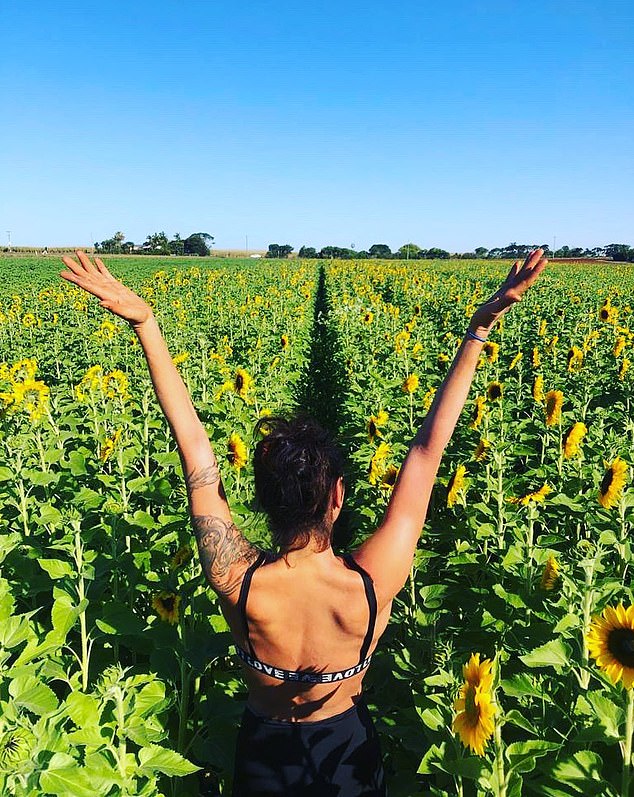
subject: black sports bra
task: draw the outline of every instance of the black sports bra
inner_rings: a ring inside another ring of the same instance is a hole
[[[333,672],[317,672],[310,670],[287,670],[266,663],[257,658],[250,639],[246,610],[246,604],[253,574],[257,568],[267,561],[271,561],[271,555],[263,551],[256,561],[251,564],[245,573],[238,601],[238,605],[249,650],[248,652],[236,645],[238,655],[245,664],[254,669],[278,680],[317,684],[335,682],[353,677],[370,665],[371,656],[367,656],[374,634],[377,612],[377,603],[372,579],[366,571],[347,553],[342,558],[348,567],[357,571],[362,577],[370,612],[368,627],[361,649],[359,662],[351,668]]]

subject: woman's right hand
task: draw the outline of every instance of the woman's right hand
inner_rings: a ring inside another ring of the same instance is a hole
[[[524,263],[520,265],[520,261],[516,261],[499,289],[484,303],[475,311],[469,325],[469,329],[477,334],[486,336],[495,324],[515,303],[519,302],[528,288],[532,286],[546,266],[548,262],[542,249],[536,249],[527,256]]]
[[[99,258],[95,258],[95,265],[84,252],[76,251],[79,264],[71,257],[63,257],[62,261],[68,270],[60,272],[60,276],[66,280],[77,285],[98,298],[101,306],[130,323],[134,328],[138,328],[152,317],[152,309],[146,302],[133,291],[112,276],[104,264]]]

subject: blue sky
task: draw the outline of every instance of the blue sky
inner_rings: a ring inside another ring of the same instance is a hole
[[[514,241],[589,246],[634,241],[634,135],[634,50],[632,46],[634,4],[628,0],[493,1],[345,2],[205,2],[194,0],[49,2],[5,0],[0,7],[0,243],[9,229],[16,245],[81,245],[109,237],[118,229],[136,242],[161,229],[169,235],[205,231],[215,236],[217,248],[260,248],[276,243],[367,247],[379,241],[395,248],[407,241],[459,251]]]

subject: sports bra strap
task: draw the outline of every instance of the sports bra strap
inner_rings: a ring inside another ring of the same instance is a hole
[[[268,557],[266,551],[262,551],[258,557],[247,569],[244,575],[238,601],[238,609],[241,616],[245,637],[251,654],[255,659],[255,653],[249,635],[249,631],[246,610],[246,605],[249,591],[253,575],[256,569],[264,563]]]
[[[365,660],[374,636],[377,613],[377,603],[376,596],[372,579],[365,569],[358,564],[351,554],[344,554],[343,558],[346,564],[351,568],[357,571],[361,576],[363,581],[369,608],[369,617],[368,628],[361,648],[360,657],[361,663]]]

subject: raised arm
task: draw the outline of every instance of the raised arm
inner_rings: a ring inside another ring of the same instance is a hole
[[[384,606],[398,593],[405,583],[410,571],[416,546],[425,520],[430,497],[441,459],[467,398],[483,343],[476,338],[485,339],[495,324],[510,307],[521,299],[526,290],[533,284],[548,262],[539,248],[531,253],[521,266],[519,261],[514,264],[502,286],[474,314],[448,373],[436,394],[428,414],[414,438],[402,467],[382,524],[354,553],[354,558],[373,576],[379,604]]]
[[[93,264],[83,252],[77,252],[78,262],[68,256],[62,259],[67,269],[59,275],[101,299],[100,305],[128,322],[135,332],[142,347],[156,394],[178,448],[185,476],[191,517],[205,576],[214,590],[230,602],[237,600],[237,591],[246,568],[258,555],[257,549],[248,542],[233,522],[220,477],[218,465],[207,434],[197,414],[185,385],[170,355],[150,306],[139,296],[113,277],[98,257]]]

